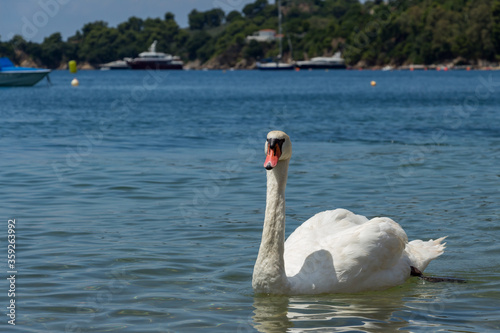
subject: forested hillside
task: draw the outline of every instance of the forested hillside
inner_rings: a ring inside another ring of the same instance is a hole
[[[410,0],[368,1],[361,3],[355,0],[282,0],[285,59],[300,60],[316,56],[330,55],[339,49],[350,66],[373,66],[415,64],[436,64],[452,62],[458,64],[497,63],[500,59],[500,0]],[[17,35],[9,41],[0,43],[0,55],[9,57],[18,63],[28,58],[41,67],[59,68],[72,59],[94,66],[126,57],[133,57],[147,49],[154,40],[158,40],[157,50],[180,56],[183,60],[199,67],[220,68],[238,67],[250,69],[257,59],[278,55],[278,47],[273,43],[246,42],[245,37],[261,29],[277,29],[278,23],[277,7],[266,0],[258,0],[244,7],[243,12],[233,11],[226,13],[220,9],[201,12],[194,10],[189,14],[189,28],[179,28],[173,13],[167,13],[161,18],[142,19],[133,17],[115,27],[111,27],[105,22],[99,21],[86,24],[73,36],[64,41],[58,32],[44,39],[43,43],[32,43]]]

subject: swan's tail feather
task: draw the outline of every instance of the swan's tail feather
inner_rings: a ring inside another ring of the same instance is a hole
[[[427,242],[434,250],[437,254],[436,257],[444,253],[444,249],[446,248],[446,242],[443,243],[443,241],[449,236],[445,236],[440,238],[439,239],[433,240],[432,239]]]
[[[441,255],[444,251],[446,243],[442,241],[444,241],[447,236],[434,240],[430,240],[426,242],[420,240],[416,240],[411,242],[407,244],[406,249],[412,266],[423,272],[430,262],[432,260],[436,258]]]

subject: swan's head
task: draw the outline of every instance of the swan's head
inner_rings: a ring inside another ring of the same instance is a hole
[[[266,142],[265,147],[266,158],[264,166],[267,170],[271,170],[277,165],[279,161],[286,160],[290,159],[292,154],[292,147],[291,142],[289,136],[285,133],[281,131],[272,131],[268,133]]]

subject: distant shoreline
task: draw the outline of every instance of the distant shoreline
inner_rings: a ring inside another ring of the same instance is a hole
[[[315,57],[330,57],[339,51],[346,65],[358,70],[383,69],[389,65],[397,69],[419,70],[482,69],[496,69],[500,67],[500,1],[490,1],[480,2],[449,0],[444,3],[424,0],[406,1],[375,1],[297,0],[283,2],[280,8],[266,0],[257,0],[243,7],[242,11],[233,10],[229,12],[216,8],[203,12],[194,9],[188,14],[189,27],[181,28],[177,23],[173,14],[167,11],[162,18],[146,18],[131,17],[113,28],[103,21],[90,22],[86,24],[72,36],[63,41],[61,33],[54,33],[41,43],[30,42],[27,36],[15,35],[9,42],[0,42],[0,56],[8,57],[15,63],[25,67],[64,69],[70,59],[77,61],[82,69],[97,69],[99,65],[130,57],[135,57],[147,50],[154,41],[158,41],[157,51],[180,58],[187,69],[253,69],[258,59],[309,60]]]

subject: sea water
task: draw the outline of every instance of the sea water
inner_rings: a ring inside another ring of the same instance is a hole
[[[344,331],[369,332],[427,332],[431,331],[494,332],[500,330],[500,73],[487,71],[393,71],[329,71],[271,72],[245,71],[82,71],[76,74],[81,86],[71,87],[72,74],[57,70],[51,74],[52,85],[42,82],[31,88],[0,88],[0,221],[2,269],[0,331],[29,332],[323,332]],[[268,130],[286,130],[294,144],[288,179],[286,236],[316,212],[341,207],[369,217],[388,216],[402,225],[411,240],[448,236],[446,252],[427,267],[426,274],[466,279],[467,284],[429,283],[413,278],[403,285],[385,291],[354,294],[302,296],[255,296],[251,286],[252,271],[260,243],[265,205],[264,143]],[[15,266],[8,267],[9,221],[15,222]],[[15,275],[15,296],[9,295],[11,274]],[[10,301],[15,300],[15,327],[10,316]]]

